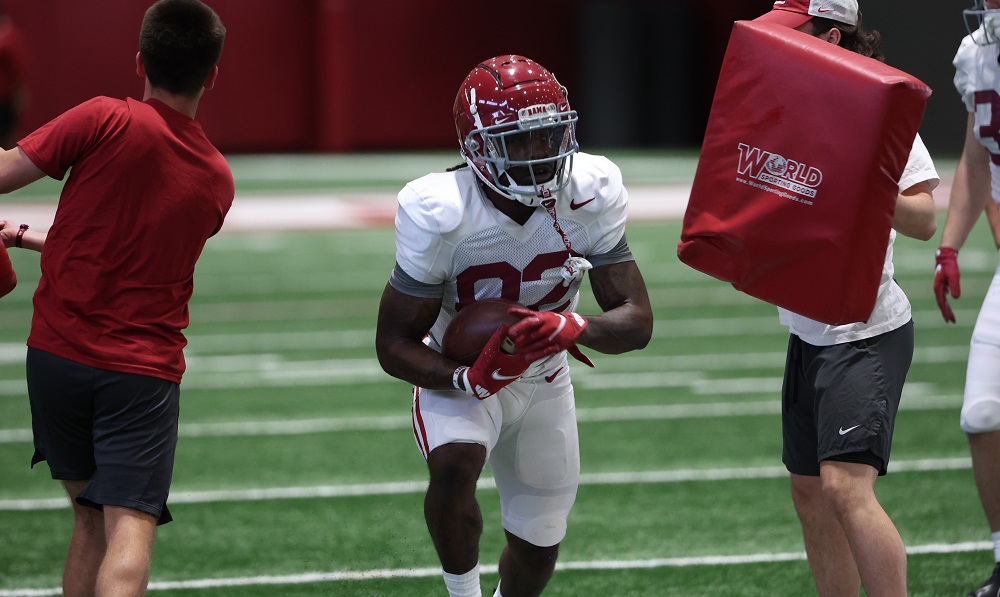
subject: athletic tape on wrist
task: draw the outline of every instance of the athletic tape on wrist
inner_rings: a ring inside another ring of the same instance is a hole
[[[468,379],[467,374],[469,367],[465,366],[461,366],[456,368],[453,374],[453,385],[457,390],[468,393]]]

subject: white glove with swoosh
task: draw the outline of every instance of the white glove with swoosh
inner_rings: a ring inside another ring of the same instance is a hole
[[[507,337],[509,325],[505,324],[499,327],[486,344],[478,357],[471,367],[458,367],[453,374],[453,384],[455,388],[481,400],[489,397],[519,378],[527,370],[529,363],[519,354],[510,354],[500,349],[501,345]]]

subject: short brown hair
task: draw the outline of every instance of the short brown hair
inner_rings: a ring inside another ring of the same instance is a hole
[[[226,30],[218,16],[212,9],[199,0],[159,0],[145,12],[140,32],[139,50],[144,69],[152,86],[174,94],[192,96],[200,92],[206,79],[221,57]]]

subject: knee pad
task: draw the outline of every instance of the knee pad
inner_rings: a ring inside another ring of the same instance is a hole
[[[993,395],[983,396],[967,397],[961,413],[960,426],[965,433],[984,433],[1000,429],[1000,396]]]
[[[533,545],[541,547],[550,547],[561,542],[566,534],[568,514],[575,500],[575,493],[550,497],[534,496],[517,496],[511,502],[510,507],[504,510],[502,518],[503,526],[506,530]]]
[[[554,399],[543,400],[530,406],[519,422],[520,428],[514,441],[496,449],[493,470],[501,496],[503,526],[507,531],[536,546],[548,547],[559,543],[565,535],[567,518],[574,502],[579,481],[580,467],[577,430],[573,413],[573,404],[567,395]]]
[[[965,433],[982,433],[1000,429],[1000,369],[996,365],[1000,358],[1000,320],[994,320],[994,312],[1000,312],[993,303],[988,301],[984,304],[974,330],[968,360],[964,401],[962,408],[960,426]],[[993,294],[995,283],[991,285],[990,293]],[[995,297],[1000,298],[1000,292]]]

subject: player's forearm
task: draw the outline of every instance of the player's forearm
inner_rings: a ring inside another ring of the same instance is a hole
[[[413,297],[397,290],[390,284],[386,284],[380,304],[375,337],[375,346],[378,359],[383,369],[390,375],[421,387],[436,389],[453,388],[452,376],[458,364],[433,350],[421,341],[426,335],[439,315],[441,300]]]
[[[991,174],[989,164],[990,156],[969,131],[967,135],[966,143],[954,174],[949,200],[946,222],[943,229],[940,245],[957,249],[963,246],[970,232],[991,196]]]
[[[983,209],[976,209],[968,203],[959,208],[949,208],[945,225],[941,237],[940,245],[946,247],[951,247],[957,250],[962,248],[968,237],[971,230]]]
[[[996,247],[1000,250],[1000,206],[993,200],[986,201],[985,212]]]
[[[652,335],[653,317],[647,290],[638,266],[632,261],[594,268],[590,273],[590,279],[595,298],[604,312],[598,315],[587,316],[588,325],[577,340],[579,344],[606,354],[617,354],[646,347]]]
[[[989,173],[986,169],[985,177],[974,169],[970,171],[966,166],[965,160],[961,160],[957,169],[949,199],[949,203],[946,220],[941,237],[941,246],[959,249],[964,245],[971,230],[990,199]]]
[[[453,389],[453,374],[459,364],[435,351],[422,343],[402,338],[375,344],[379,361],[384,371],[392,376],[420,387],[431,389]]]
[[[599,315],[587,316],[588,325],[577,340],[578,344],[606,354],[618,354],[643,348],[648,344],[652,334],[652,313],[648,307],[627,303]]]

